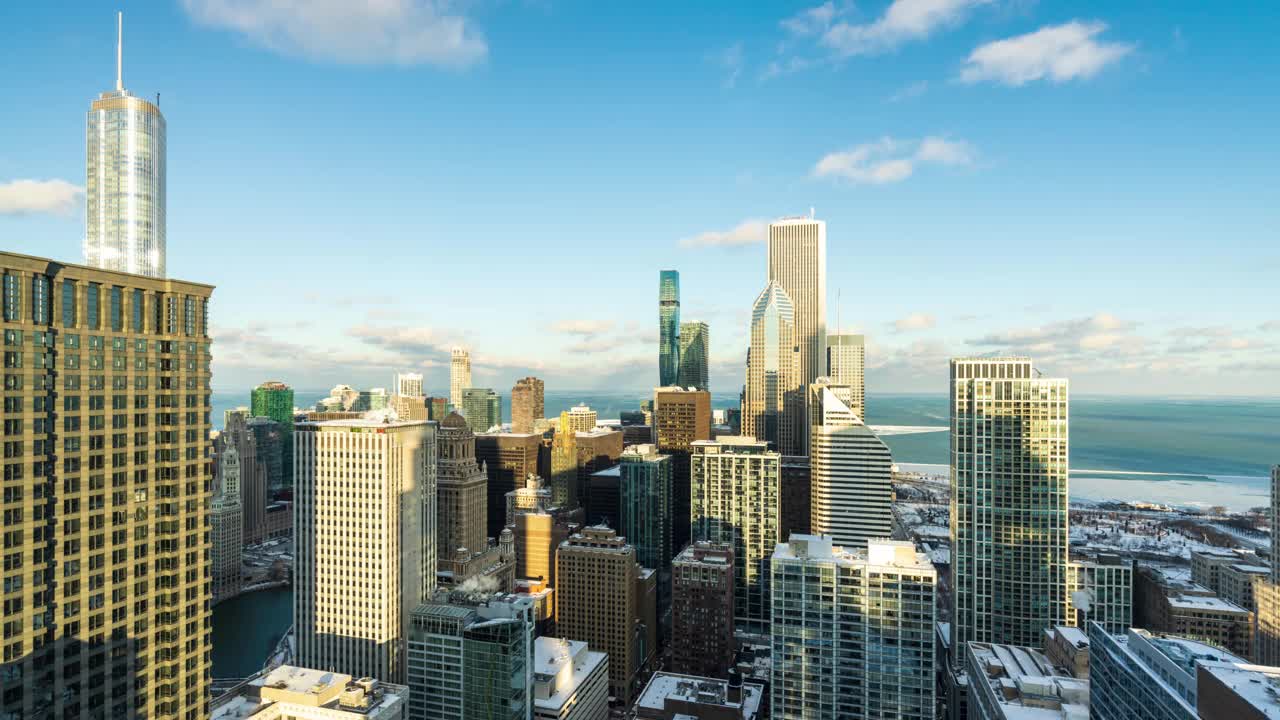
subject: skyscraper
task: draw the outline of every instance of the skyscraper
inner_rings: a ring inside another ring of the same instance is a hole
[[[585,404],[581,403],[568,410],[561,412],[557,433],[563,433],[570,434],[576,432],[587,432],[595,430],[597,425],[597,413]]]
[[[796,314],[790,296],[779,283],[771,281],[757,298],[753,307],[742,422],[743,433],[764,441],[783,455],[803,455],[807,453],[804,413],[804,386],[800,337],[796,333]]]
[[[767,632],[769,619],[769,560],[779,540],[779,487],[781,456],[777,452],[769,450],[764,442],[747,437],[721,437],[714,441],[699,441],[692,443],[691,472],[691,497],[692,540],[732,546],[735,565],[735,623],[739,628],[755,632]]]
[[[241,557],[243,549],[243,518],[240,493],[240,483],[241,469],[239,455],[234,444],[229,444],[218,458],[220,483],[210,505],[212,552],[212,592],[215,600],[236,595],[241,587]]]
[[[267,504],[268,468],[258,455],[257,438],[250,426],[248,412],[227,412],[225,426],[215,442],[215,452],[218,459],[233,446],[238,456],[240,496],[243,542],[247,544],[260,541],[265,537],[265,509]],[[215,463],[215,468],[220,471],[222,463]],[[274,448],[278,459],[278,448]]]
[[[690,321],[680,323],[679,338],[679,362],[678,385],[685,388],[695,388],[699,390],[709,390],[709,351],[710,345],[708,324],[701,321]]]
[[[853,551],[833,545],[829,537],[793,535],[788,543],[778,545],[772,556],[772,644],[771,713],[780,720],[820,718],[931,720],[935,717],[935,660],[934,637],[936,572],[927,556],[917,552],[911,542],[879,540]]]
[[[488,475],[487,516],[487,537],[496,537],[507,523],[504,514],[506,494],[523,486],[528,475],[541,475],[540,458],[543,452],[541,436],[532,434],[500,433],[481,433],[476,435],[476,458]]]
[[[115,90],[102,93],[92,102],[86,125],[86,209],[85,264],[91,267],[162,278],[166,275],[166,123],[157,105],[133,95],[125,89],[122,80],[122,13],[118,18],[117,73]]]
[[[293,462],[293,446],[292,435],[294,423],[294,392],[287,384],[277,381],[268,381],[254,388],[251,394],[250,408],[252,417],[267,417],[277,423],[282,434],[281,443],[281,467],[279,484],[272,484],[270,490],[276,490],[292,486],[294,473]]]
[[[796,364],[798,386],[805,388],[823,374],[826,361],[826,223],[810,217],[783,218],[770,224],[767,253],[768,280],[780,285],[792,303],[794,315],[794,343],[800,353]],[[800,428],[800,448],[807,447],[807,428]]]
[[[300,424],[296,434],[299,474],[295,498],[296,551],[294,601],[298,664],[363,677],[386,678],[403,685],[406,676],[407,642],[411,611],[428,599],[436,584],[436,427],[425,422],[402,422],[359,419]]]
[[[467,387],[462,392],[462,409],[467,425],[476,433],[486,432],[491,428],[502,425],[501,397],[490,388],[477,388]]]
[[[513,387],[511,395],[512,432],[519,433],[533,433],[534,421],[543,418],[545,414],[544,395],[544,383],[541,379],[530,376],[518,380]]]
[[[210,342],[206,312],[212,286],[97,269],[23,255],[0,253],[0,317],[4,346],[4,565],[4,659],[0,716],[19,718],[139,717],[158,718],[202,717],[208,713],[211,576],[208,518],[212,480],[206,450],[209,432]]]
[[[468,350],[460,347],[453,347],[451,353],[450,378],[450,402],[456,410],[463,407],[463,390],[472,386],[471,360]]]
[[[659,385],[668,386],[677,384],[679,376],[680,362],[680,297],[679,274],[677,270],[662,270],[660,274],[659,303]]]
[[[487,477],[477,462],[475,454],[475,436],[461,416],[456,413],[452,413],[441,422],[437,432],[437,547],[441,566],[451,562],[460,548],[465,548],[472,554],[483,552],[487,549]]]
[[[705,390],[690,390],[676,387],[654,389],[652,420],[657,449],[662,453],[671,457],[672,473],[671,505],[672,511],[672,549],[677,551],[689,543],[690,535],[690,455],[692,442],[711,439],[711,394]]]
[[[396,373],[394,388],[394,394],[403,396],[420,397],[424,395],[423,384],[423,376],[419,373],[408,372],[406,373]]]
[[[891,537],[892,531],[892,459],[888,447],[862,421],[837,394],[837,390],[849,387],[824,385],[819,383],[810,385],[809,409],[816,417],[810,433],[811,532],[816,535],[827,535],[836,543],[848,548],[864,547],[868,540]]]
[[[864,370],[865,364],[865,343],[863,335],[849,334],[827,336],[827,354],[826,375],[830,377],[832,384],[850,386],[852,393],[848,406],[861,420],[866,421],[865,388]]]
[[[672,670],[683,674],[708,677],[724,677],[733,665],[736,646],[734,638],[734,561],[732,547],[726,544],[692,543],[675,557],[672,564],[672,615],[671,648]]]
[[[673,556],[672,533],[672,461],[670,457],[659,453],[653,445],[631,446],[623,451],[619,459],[620,531],[636,549],[637,562],[644,567],[659,571],[659,597],[664,607],[669,594],[670,573],[669,568]]]
[[[951,361],[951,512],[953,615],[952,638],[953,659],[958,665],[966,641],[1037,647],[1046,628],[1065,624],[1068,610],[1068,380],[1040,378],[1029,358],[964,358]]]

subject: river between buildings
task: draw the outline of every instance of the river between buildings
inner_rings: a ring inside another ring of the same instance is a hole
[[[292,622],[292,588],[285,587],[261,590],[241,595],[217,604],[212,611],[212,676],[219,679],[245,677],[259,671]]]

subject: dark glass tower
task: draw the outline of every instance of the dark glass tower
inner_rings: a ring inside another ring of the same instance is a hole
[[[678,383],[680,360],[679,353],[680,331],[680,305],[679,272],[674,270],[661,270],[660,275],[659,304],[659,371],[660,375],[659,386],[672,386]]]

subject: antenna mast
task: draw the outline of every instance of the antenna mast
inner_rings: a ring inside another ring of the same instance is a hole
[[[122,75],[122,12],[118,12],[118,31],[117,54],[117,69],[116,88],[117,92],[123,92]]]

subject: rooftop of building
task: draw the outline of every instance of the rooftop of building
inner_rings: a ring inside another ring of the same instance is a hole
[[[620,465],[615,464],[607,468],[592,473],[591,477],[612,478],[620,478],[620,474],[621,470]]]
[[[1248,610],[1226,600],[1212,596],[1188,595],[1183,594],[1168,597],[1168,602],[1171,608],[1209,612],[1215,612],[1229,614],[1240,614],[1245,615],[1250,614]]]
[[[425,426],[434,421],[420,420],[401,420],[390,410],[369,411],[361,417],[308,422],[301,424],[313,426],[319,429],[330,429],[334,430],[348,428],[399,428],[413,426]]]
[[[757,715],[763,696],[763,686],[753,683],[741,683],[741,695],[736,701],[729,701],[731,683],[727,680],[663,672],[657,672],[651,678],[636,703],[636,707],[659,712],[664,710],[668,699],[728,708],[741,708],[743,720],[749,720]]]
[[[1264,575],[1271,573],[1270,568],[1260,565],[1244,562],[1231,564],[1229,567],[1238,572],[1249,574]]]
[[[603,664],[607,663],[607,653],[590,650],[585,642],[563,638],[539,637],[534,640],[533,658],[534,692],[534,703],[536,707],[559,708],[569,701],[590,676]]]
[[[167,277],[154,277],[114,270],[99,268],[81,264],[64,262],[49,258],[5,251],[0,251],[0,261],[7,266],[18,266],[39,267],[42,273],[50,265],[54,265],[61,269],[79,271],[74,274],[92,273],[104,278],[113,277],[119,279],[119,284],[131,287],[164,288],[177,286],[213,290],[215,286],[210,284]]]
[[[1073,626],[1058,626],[1044,631],[1048,634],[1062,638],[1077,648],[1089,647],[1089,642],[1088,637],[1084,630]]]
[[[936,572],[927,554],[918,552],[913,542],[884,539],[869,540],[866,547],[851,550],[834,544],[831,537],[823,535],[813,535],[793,533],[788,542],[776,544],[773,560],[817,559],[851,563],[863,563],[874,566],[899,568],[929,574]]]
[[[214,700],[211,709],[210,720],[235,720],[252,717],[276,703],[315,708],[326,717],[340,718],[347,714],[379,720],[397,704],[408,703],[408,687],[380,682],[372,678],[354,679],[349,675],[288,665],[282,665],[252,677],[228,693]]]
[[[1200,665],[1201,671],[1212,676],[1235,693],[1246,703],[1263,717],[1269,720],[1280,720],[1280,668],[1222,662],[1205,662]]]
[[[720,567],[731,565],[732,546],[703,542],[695,542],[687,546],[672,560],[682,564],[702,564]]]
[[[982,643],[969,643],[967,647],[981,676],[969,678],[971,683],[987,683],[1008,720],[1045,720],[1063,718],[1084,720],[1089,717],[1089,682],[1062,673],[1040,652],[1030,648]]]

